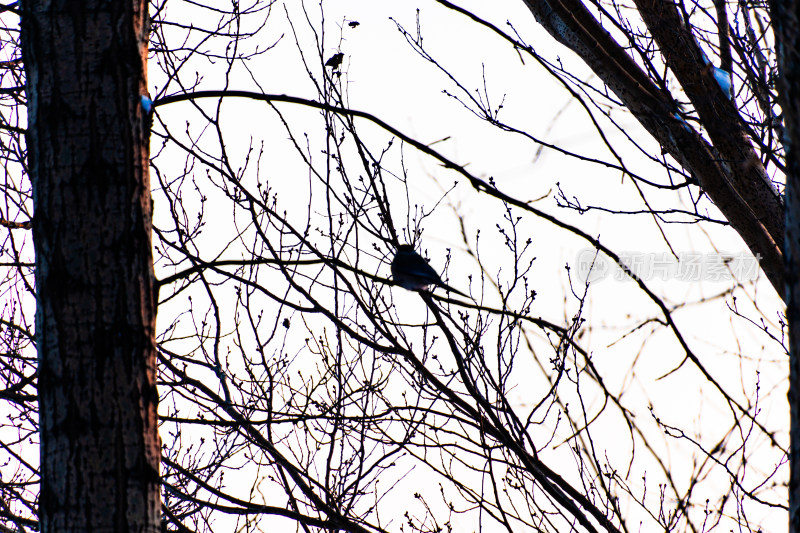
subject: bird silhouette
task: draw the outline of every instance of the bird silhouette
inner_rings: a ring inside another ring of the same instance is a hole
[[[325,66],[335,69],[339,68],[342,62],[344,55],[343,53],[337,53],[332,56],[326,61]]]
[[[424,258],[417,253],[412,245],[404,244],[398,247],[391,265],[392,277],[395,283],[408,290],[421,290],[426,288],[431,285],[439,286],[447,290],[468,298],[466,294],[451,287],[442,281],[439,275],[428,263]]]

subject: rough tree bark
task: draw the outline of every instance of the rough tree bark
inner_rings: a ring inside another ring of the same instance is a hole
[[[148,120],[139,98],[146,93],[147,3],[143,0],[110,1],[26,1],[22,5],[22,41],[29,103],[28,162],[33,185],[37,299],[36,327],[41,444],[40,522],[42,531],[120,531],[157,532],[160,524],[159,475],[160,448],[157,428],[155,354],[155,313],[151,243],[151,206],[148,170]]]
[[[800,54],[797,37],[800,33],[800,20],[798,16],[800,0],[777,0],[772,5],[772,16],[775,26],[778,62],[780,75],[779,88],[780,101],[784,116],[783,142],[786,152],[787,184],[786,191],[786,235],[785,244],[786,286],[785,298],[789,331],[790,361],[789,390],[791,442],[790,446],[789,529],[790,533],[800,533]]]

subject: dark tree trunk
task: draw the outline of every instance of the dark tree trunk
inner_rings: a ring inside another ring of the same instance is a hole
[[[783,140],[786,153],[787,180],[786,195],[786,225],[785,256],[787,317],[789,329],[790,363],[789,390],[790,416],[790,481],[789,485],[790,533],[800,533],[800,51],[798,47],[800,0],[776,0],[773,4],[772,18],[775,26],[780,77],[779,84],[780,101],[784,118],[784,129]]]
[[[664,58],[697,112],[713,144],[676,116],[679,106],[670,93],[655,84],[646,71],[630,57],[626,48],[619,44],[581,0],[523,0],[538,22],[557,40],[575,52],[616,95],[641,124],[684,169],[692,173],[704,191],[759,260],[762,269],[778,293],[783,297],[785,284],[783,251],[784,235],[784,208],[750,139],[747,126],[705,66],[702,53],[688,29],[682,22],[676,3],[657,0],[638,0],[634,2],[655,41],[665,53]]]
[[[41,493],[39,502],[42,531],[120,531],[157,532],[160,523],[159,474],[160,447],[157,427],[155,353],[155,314],[151,246],[151,210],[148,171],[148,121],[139,99],[146,92],[147,4],[144,0],[87,1],[57,0],[22,2],[22,39],[29,107],[28,158],[34,198],[34,241],[36,254],[38,378],[41,448]]]

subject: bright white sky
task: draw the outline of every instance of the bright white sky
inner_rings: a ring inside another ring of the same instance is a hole
[[[435,147],[482,178],[493,178],[501,190],[527,200],[543,198],[534,205],[596,236],[617,252],[664,252],[669,250],[651,217],[579,214],[555,207],[556,182],[584,203],[635,210],[644,208],[634,188],[615,171],[562,156],[513,134],[503,134],[476,119],[441,90],[457,91],[441,73],[413,53],[389,16],[413,32],[418,6],[425,47],[470,90],[483,89],[482,74],[492,103],[505,99],[500,119],[571,151],[613,162],[582,110],[530,57],[523,64],[515,50],[466,19],[431,2],[326,0],[325,59],[340,50],[346,54],[343,69],[351,108],[374,113],[393,126],[425,143],[449,137]],[[586,317],[589,321],[582,342],[591,350],[612,391],[633,382],[624,400],[644,419],[650,402],[663,420],[703,431],[704,445],[715,445],[715,420],[728,418],[727,408],[689,365],[665,380],[656,379],[679,365],[682,355],[671,336],[661,331],[651,335],[649,326],[626,336],[644,317],[658,317],[657,310],[631,282],[608,279],[592,285]],[[779,431],[788,428],[785,383],[786,366],[782,352],[753,326],[728,312],[729,298],[689,307],[674,314],[691,346],[732,390],[753,391],[759,369],[765,423]],[[482,259],[491,273],[503,267],[503,255],[494,226],[503,212],[469,187],[468,182],[408,147],[404,154],[409,171],[411,200],[431,208],[455,179],[460,183],[447,198],[464,217],[468,236],[474,245],[476,229],[481,231]],[[519,230],[533,239],[535,262],[531,282],[538,294],[532,314],[561,324],[575,311],[564,271],[589,244],[526,214]],[[305,170],[290,158],[281,159],[287,148],[285,132],[275,127],[274,115],[257,103],[233,99],[224,105],[228,149],[243,158],[252,137],[267,140],[264,173],[288,205],[295,194],[303,206]],[[266,92],[318,98],[309,82],[281,5],[275,5],[263,42],[273,42],[284,35],[276,48],[249,64]],[[506,20],[550,62],[560,58],[575,76],[588,80],[587,69],[540,28],[520,0],[459,3],[507,31]],[[468,275],[478,276],[478,269],[463,252],[457,220],[446,205],[424,223],[423,245],[436,269],[444,267],[446,247],[454,248],[449,280],[457,289],[468,286]],[[740,240],[730,229],[709,226],[669,225],[665,228],[675,252],[748,252]],[[767,280],[739,289],[737,303],[743,314],[759,321],[753,301],[774,331],[782,306]],[[673,305],[719,294],[730,285],[729,281],[697,283],[669,279],[648,281],[648,285]],[[306,57],[315,69],[320,68],[297,2],[287,2]],[[317,112],[279,104],[298,132],[318,128]],[[648,180],[664,181],[663,170],[626,148],[625,161]],[[419,312],[419,297],[396,288],[392,290],[401,317]],[[596,434],[610,459],[623,459],[630,450],[614,447],[618,427],[610,426],[605,434]],[[162,119],[181,132],[187,103],[158,109]],[[645,136],[630,117],[621,112],[616,117],[639,142],[658,152],[657,144]],[[204,65],[202,89],[217,89],[222,65]],[[765,531],[784,531],[786,520],[780,513],[763,522]],[[691,460],[682,446],[669,452],[676,469]],[[780,458],[760,441],[753,444],[764,447],[765,471]],[[657,207],[674,198],[674,193],[647,195]],[[229,88],[252,89],[252,83],[240,73]],[[309,1],[306,6],[315,25],[319,20],[319,7]],[[755,508],[750,517],[757,523],[770,514]],[[160,84],[157,67],[150,66],[151,86]],[[361,23],[353,29],[339,27],[345,19]],[[531,391],[520,388],[518,402],[524,404]],[[159,324],[167,325],[170,309],[162,309]],[[457,525],[457,531],[471,531],[469,521]],[[639,483],[643,472],[631,475],[631,484]],[[376,147],[386,137],[375,130]],[[181,4],[175,3],[170,14],[174,18]],[[378,272],[389,277],[388,263]],[[619,133],[609,136],[624,146]],[[733,354],[746,353],[745,361]]]

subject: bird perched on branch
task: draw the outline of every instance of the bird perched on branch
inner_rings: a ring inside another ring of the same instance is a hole
[[[342,53],[336,53],[326,61],[325,66],[333,68],[334,70],[339,68],[343,60],[344,54]]]
[[[395,283],[408,290],[419,290],[424,289],[431,285],[439,286],[447,290],[468,298],[469,296],[451,287],[442,281],[437,272],[430,266],[426,260],[415,251],[412,245],[404,244],[399,246],[391,265],[392,277]]]

